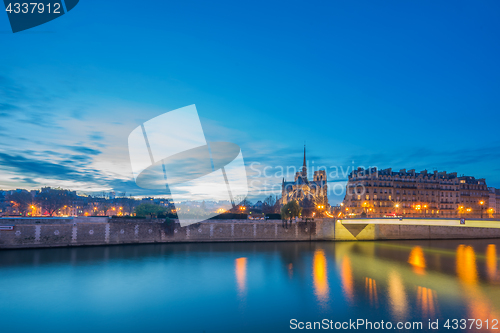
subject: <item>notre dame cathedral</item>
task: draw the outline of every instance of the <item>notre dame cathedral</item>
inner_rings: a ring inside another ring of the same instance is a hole
[[[282,195],[281,204],[283,205],[295,199],[303,208],[314,208],[314,205],[319,204],[327,205],[328,202],[327,197],[327,178],[325,170],[320,170],[314,171],[313,180],[309,181],[307,177],[306,154],[306,150],[304,145],[304,154],[303,165],[301,171],[296,172],[294,181],[286,182],[283,177],[282,190]]]

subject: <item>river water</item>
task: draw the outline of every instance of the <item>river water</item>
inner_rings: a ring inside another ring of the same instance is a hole
[[[390,323],[394,329],[398,322],[413,326],[408,332],[428,330],[429,321],[439,324],[439,331],[460,331],[464,326],[462,319],[477,319],[474,323],[467,321],[467,330],[473,325],[474,331],[482,323],[481,331],[500,332],[500,324],[494,325],[500,316],[499,240],[474,240],[468,241],[448,240],[443,241],[331,242],[315,242],[160,244],[0,251],[0,332],[222,332],[283,332],[325,319],[332,326],[361,319],[375,326],[383,320],[385,325]],[[358,330],[370,330],[370,326],[359,326]],[[450,329],[443,327],[449,318]],[[422,322],[422,330],[418,330],[418,322]]]

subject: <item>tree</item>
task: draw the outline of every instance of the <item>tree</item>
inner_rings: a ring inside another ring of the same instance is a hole
[[[157,217],[159,215],[166,215],[167,213],[167,208],[156,205],[147,203],[142,203],[144,204],[141,204],[135,208],[135,212],[136,216],[143,217],[149,216],[153,217]]]
[[[263,203],[262,210],[264,214],[271,214],[278,213],[279,211],[279,206],[280,206],[278,198],[271,195],[265,199]]]
[[[137,199],[136,201],[130,194],[129,198],[123,198],[122,201],[122,205],[127,213],[130,215],[132,214],[137,203]]]
[[[315,209],[315,206],[313,198],[311,196],[307,196],[301,201],[300,206],[301,208],[302,206],[302,215],[309,217],[313,216],[313,213]]]
[[[70,204],[72,197],[69,191],[61,189],[53,189],[48,187],[46,188],[42,188],[41,192],[36,197],[38,203],[48,212],[50,216],[53,216],[54,212],[63,207]]]
[[[239,206],[243,206],[248,207],[252,205],[252,203],[248,200],[246,196],[240,195],[233,197],[233,207]]]
[[[15,192],[9,196],[10,200],[10,201],[14,202],[14,205],[17,210],[24,216],[30,211],[34,201],[32,196],[31,193],[25,191],[21,191],[19,192]]]
[[[289,218],[293,218],[301,215],[302,209],[299,205],[295,200],[289,202],[281,208],[281,214],[282,218],[286,219]]]
[[[105,198],[102,199],[104,200],[100,203],[100,207],[99,209],[103,211],[105,217],[106,216],[110,208],[110,202]]]

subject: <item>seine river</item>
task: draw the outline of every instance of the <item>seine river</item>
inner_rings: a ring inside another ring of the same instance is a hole
[[[498,261],[500,240],[482,240],[460,241],[439,241],[244,243],[166,244],[0,251],[0,332],[65,332],[274,332],[291,331],[290,327],[307,327],[307,322],[328,322],[332,325],[343,325],[360,319],[376,325],[382,321],[395,327],[398,322],[408,324],[422,322],[422,330],[412,329],[407,331],[422,331],[428,329],[429,321],[438,323],[440,331],[460,331],[465,319],[468,330],[472,324],[475,332],[482,322],[481,331],[500,332],[500,324],[495,326],[495,320],[500,319],[500,278]],[[448,319],[450,328],[443,327]],[[358,326],[359,330],[366,330],[366,326]]]

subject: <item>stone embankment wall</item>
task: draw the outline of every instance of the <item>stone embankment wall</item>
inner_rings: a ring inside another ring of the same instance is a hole
[[[12,230],[0,230],[0,248],[48,247],[65,246],[95,245],[162,242],[196,242],[241,241],[305,241],[317,239],[316,230],[316,224],[311,222],[301,222],[289,224],[285,228],[281,220],[273,220],[258,222],[243,220],[227,220],[221,221],[213,220],[181,227],[178,222],[166,223],[162,220],[151,220],[137,219],[117,220],[105,218],[95,218],[91,222],[87,219],[73,218],[75,219],[55,220],[51,223],[44,221],[37,221],[31,222],[26,219],[0,219],[0,226],[12,226]]]
[[[254,222],[247,220],[211,220],[183,227],[174,221],[169,224],[162,220],[89,218],[43,219],[0,219],[0,249],[17,248],[74,246],[167,242],[221,242],[276,241],[306,241],[325,240],[329,241],[374,240],[444,239],[479,238],[500,238],[500,228],[492,228],[420,225],[367,223],[363,224],[343,224],[332,219],[318,219],[314,222],[300,222],[284,225],[281,220],[274,220]]]

